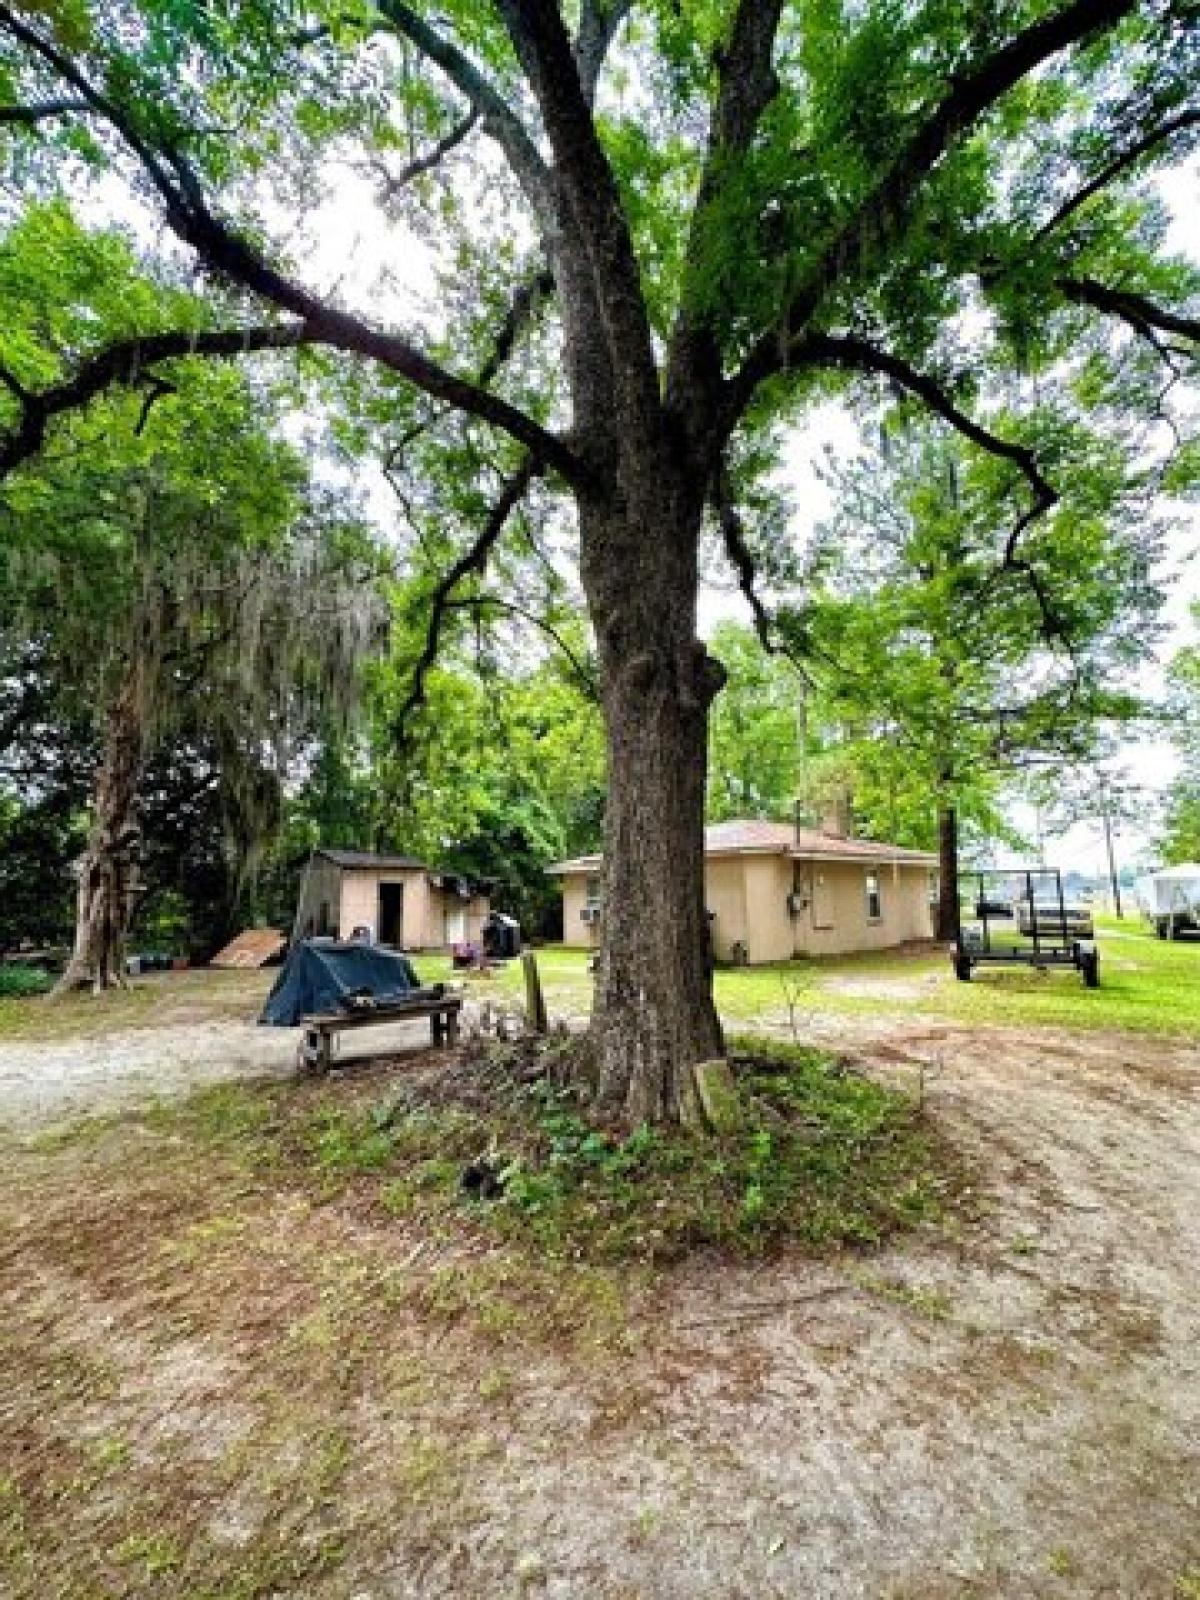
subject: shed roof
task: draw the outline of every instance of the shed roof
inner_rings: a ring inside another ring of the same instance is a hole
[[[738,854],[785,854],[795,859],[807,859],[932,865],[937,861],[935,855],[886,842],[843,837],[814,829],[797,829],[792,824],[745,818],[711,825],[705,828],[705,855]],[[603,858],[596,854],[553,863],[547,870],[552,874],[562,875],[599,869]]]
[[[346,849],[322,847],[313,851],[314,855],[322,857],[341,867],[350,869],[429,870],[426,863],[413,857],[397,854],[376,853]]]

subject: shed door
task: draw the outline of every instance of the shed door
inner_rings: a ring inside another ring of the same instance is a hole
[[[445,910],[445,942],[449,944],[464,943],[467,937],[467,920],[466,907],[460,902],[448,901]]]
[[[834,899],[832,885],[826,872],[819,868],[814,868],[812,895],[812,915],[814,929],[831,929],[834,925]]]
[[[398,946],[402,944],[404,883],[380,883],[378,890],[377,936],[380,943]]]

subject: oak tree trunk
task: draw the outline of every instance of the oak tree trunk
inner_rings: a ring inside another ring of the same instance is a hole
[[[720,1054],[724,1044],[714,1004],[704,880],[704,816],[708,709],[725,674],[696,638],[695,613],[697,547],[701,507],[692,484],[663,468],[640,477],[620,512],[582,514],[584,575],[599,645],[602,697],[607,739],[608,793],[605,826],[603,934],[594,1021],[600,1064],[600,1103],[632,1122],[678,1121],[687,1112],[693,1066]]]
[[[146,748],[146,714],[144,674],[132,669],[120,686],[105,717],[102,754],[93,789],[93,820],[85,852],[79,864],[76,930],[72,956],[58,986],[59,992],[87,988],[97,991],[126,983],[126,949],[129,930],[140,892],[141,833],[137,813],[137,798]]]
[[[936,938],[941,942],[956,943],[961,933],[958,864],[958,821],[956,808],[950,803],[939,807],[937,819],[939,874]]]

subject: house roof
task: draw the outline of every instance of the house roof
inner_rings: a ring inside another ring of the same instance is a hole
[[[705,855],[742,854],[786,854],[794,859],[843,860],[862,862],[934,864],[937,858],[931,854],[886,842],[842,837],[814,829],[798,829],[791,824],[754,819],[746,819],[713,824],[705,828]],[[551,874],[561,875],[598,870],[603,858],[596,854],[553,863],[547,870]]]
[[[897,845],[890,842],[841,837],[816,830],[796,830],[789,854],[798,859],[844,859],[935,865],[938,857],[931,853]]]
[[[376,853],[345,849],[323,847],[314,850],[313,854],[324,858],[339,866],[352,869],[428,870],[427,863],[415,858],[397,854]]]

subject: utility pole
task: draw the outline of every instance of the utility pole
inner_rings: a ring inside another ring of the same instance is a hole
[[[1099,784],[1100,806],[1105,839],[1114,911],[1117,918],[1122,921],[1123,915],[1119,877],[1116,864],[1107,778],[1101,777]]]

